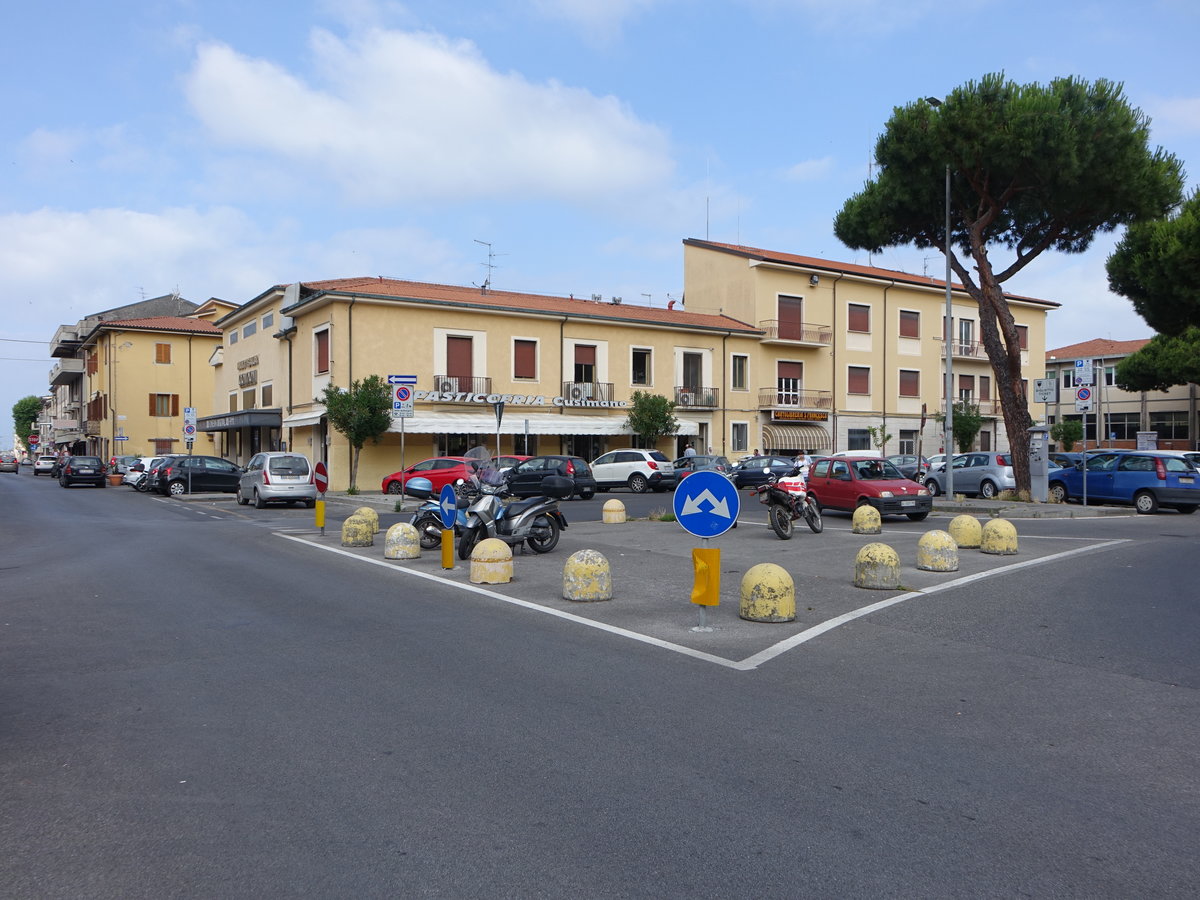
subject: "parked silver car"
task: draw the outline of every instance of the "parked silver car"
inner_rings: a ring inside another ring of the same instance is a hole
[[[1002,490],[1015,490],[1016,483],[1010,454],[993,452],[973,452],[956,455],[953,459],[953,489],[956,494],[973,494],[991,500]],[[930,473],[923,483],[934,497],[944,493],[946,472],[944,468]]]
[[[297,503],[302,502],[309,508],[315,506],[318,494],[310,461],[303,454],[292,452],[262,452],[253,456],[239,480],[236,494],[238,503],[244,505],[253,501],[256,508],[261,509],[269,502]]]

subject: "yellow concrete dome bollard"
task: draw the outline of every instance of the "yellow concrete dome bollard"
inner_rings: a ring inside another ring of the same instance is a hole
[[[982,553],[997,555],[1015,555],[1018,551],[1018,544],[1016,528],[1006,519],[995,518],[990,520],[983,526],[980,547]]]
[[[899,557],[894,549],[888,545],[876,541],[862,546],[856,557],[854,583],[856,587],[872,589],[898,589],[900,585]]]
[[[353,515],[344,520],[342,527],[341,545],[345,547],[368,547],[373,546],[373,531],[369,521],[359,515]]]
[[[506,584],[512,580],[513,570],[513,560],[511,547],[497,538],[488,538],[476,544],[471,554],[469,581],[475,584]]]
[[[951,572],[959,570],[958,546],[954,539],[948,532],[941,530],[932,530],[927,532],[919,539],[917,554],[917,569],[938,572]]]
[[[420,558],[420,550],[419,535],[415,527],[409,523],[396,523],[388,529],[385,539],[384,559],[415,559]]]
[[[612,600],[613,591],[610,564],[602,554],[595,550],[585,549],[572,554],[565,563],[563,573],[563,596],[566,600],[580,602],[591,602]]]
[[[855,509],[852,518],[852,533],[859,534],[880,534],[882,530],[882,522],[880,514],[873,506],[863,505]]]
[[[780,566],[772,563],[760,563],[750,568],[743,577],[741,585],[739,617],[748,621],[774,623],[795,621],[796,615],[795,590],[793,577]]]
[[[380,530],[378,513],[371,507],[364,506],[357,509],[353,514],[360,516],[367,520],[371,524],[373,534],[377,534]]]
[[[620,524],[626,522],[626,508],[622,501],[615,499],[610,499],[603,505],[602,512],[602,520],[604,524]]]
[[[981,522],[974,516],[963,514],[952,519],[948,527],[949,533],[960,549],[976,549],[980,547],[982,531]]]

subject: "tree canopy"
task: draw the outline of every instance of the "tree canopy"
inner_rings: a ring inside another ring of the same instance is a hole
[[[1032,423],[1022,382],[1019,336],[1002,285],[1047,249],[1079,254],[1090,246],[1095,235],[1137,221],[1164,216],[1180,202],[1183,188],[1182,166],[1174,156],[1149,146],[1149,118],[1129,104],[1120,85],[1102,79],[1092,83],[1071,76],[1043,84],[1018,85],[997,72],[957,88],[939,103],[921,99],[895,109],[875,147],[876,177],[845,203],[833,222],[836,235],[849,247],[879,252],[883,247],[908,244],[945,251],[946,169],[950,170],[950,267],[979,308],[981,338],[991,364],[1013,453],[1019,490],[1029,489],[1027,429]],[[1009,252],[1001,261],[1000,247]]]
[[[356,480],[360,451],[367,440],[375,440],[388,431],[391,423],[390,411],[392,407],[391,391],[385,381],[378,375],[373,375],[352,383],[348,391],[331,384],[326,386],[320,399],[325,404],[327,417],[331,425],[346,438],[351,447],[349,486],[352,491],[357,491]]]
[[[23,446],[28,447],[28,438],[42,410],[42,402],[37,396],[29,395],[16,402],[12,408],[14,427],[14,433]]]
[[[1124,390],[1165,390],[1174,385],[1200,381],[1200,207],[1200,192],[1194,192],[1175,215],[1131,225],[1107,262],[1110,289],[1131,300],[1136,311],[1158,334],[1147,346],[1123,360],[1116,371],[1117,384]]]
[[[678,432],[679,422],[673,415],[675,404],[664,396],[648,392],[634,391],[631,398],[631,405],[627,415],[625,425],[631,432],[640,436],[653,448],[660,438]]]

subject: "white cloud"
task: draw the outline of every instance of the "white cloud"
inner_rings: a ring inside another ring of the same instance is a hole
[[[802,182],[820,180],[825,179],[834,169],[834,157],[827,156],[822,158],[806,160],[791,166],[785,173],[785,178],[790,181]]]
[[[318,89],[277,64],[245,56],[222,44],[202,45],[185,87],[192,107],[206,127],[222,142],[293,162],[336,182],[354,201],[380,203],[513,197],[609,203],[618,195],[634,195],[655,188],[669,178],[673,167],[662,131],[643,122],[614,97],[601,97],[551,81],[535,85],[516,73],[500,73],[491,68],[472,43],[426,34],[374,30],[353,41],[344,41],[325,31],[315,31],[311,49],[324,86]]]
[[[532,0],[533,6],[544,15],[569,22],[590,39],[610,40],[616,37],[627,20],[654,5],[659,0]]]

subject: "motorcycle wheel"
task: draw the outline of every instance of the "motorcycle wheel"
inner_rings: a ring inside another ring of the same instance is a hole
[[[555,517],[548,515],[541,515],[536,518],[532,525],[530,533],[526,539],[527,544],[535,553],[548,553],[556,547],[560,537],[560,526]]]
[[[807,523],[810,529],[813,533],[821,533],[823,530],[823,523],[820,510],[815,500],[810,497],[807,501],[804,508],[804,515]]]
[[[458,550],[459,559],[463,560],[469,560],[473,549],[478,539],[478,529],[474,527],[464,527],[459,543]]]
[[[790,512],[787,508],[780,504],[770,504],[768,516],[771,528],[781,540],[787,540],[791,538],[793,533],[793,525]]]
[[[438,547],[441,542],[442,523],[440,518],[426,514],[413,523],[418,534],[420,547],[424,550],[432,550]]]

